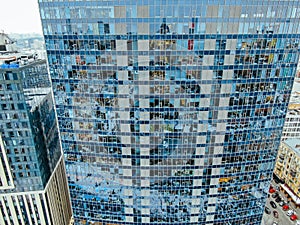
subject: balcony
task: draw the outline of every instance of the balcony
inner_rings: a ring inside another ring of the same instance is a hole
[[[279,158],[277,161],[277,164],[281,166],[283,165],[283,160]]]
[[[295,178],[297,174],[297,173],[296,169],[292,168],[291,167],[290,172],[291,177]]]
[[[286,155],[282,153],[279,155],[279,159],[284,160],[285,156]]]

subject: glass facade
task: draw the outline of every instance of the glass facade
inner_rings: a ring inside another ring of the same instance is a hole
[[[47,75],[47,65],[45,60],[37,60],[29,65],[16,68],[0,68],[0,129],[7,159],[10,165],[12,173],[14,189],[8,192],[33,191],[43,189],[48,181],[51,174],[61,155],[61,150],[59,145],[58,132],[55,117],[55,112],[51,92],[49,79]],[[44,78],[39,81],[34,78],[39,78]],[[0,193],[5,192],[0,190]]]
[[[59,140],[58,130],[49,78],[47,71],[47,65],[45,60],[33,59],[25,64],[24,58],[21,53],[13,51],[7,52],[0,52],[0,225],[22,225],[26,224],[43,225],[69,225],[72,215],[71,206],[63,157]]]
[[[299,33],[300,1],[252,1],[238,0],[234,1],[128,0],[77,1],[65,0],[39,0],[40,11],[45,39],[62,144],[64,152],[74,215],[76,224],[256,224],[260,224],[271,178],[299,55]]]

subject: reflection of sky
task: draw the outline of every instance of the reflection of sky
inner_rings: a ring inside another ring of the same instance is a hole
[[[88,191],[86,192],[97,194],[97,193],[109,190],[114,190],[122,186],[120,184],[121,181],[116,178],[113,174],[106,172],[102,171],[100,167],[90,165],[90,164],[78,162],[75,162],[75,163],[67,165],[66,166],[69,172],[71,171],[70,178],[73,182],[80,186],[83,190]],[[96,174],[101,175],[97,177],[88,175],[91,174]]]
[[[294,82],[293,87],[292,94],[290,99],[290,103],[295,103],[293,104],[297,103],[300,104],[300,80],[299,78],[297,83],[297,81]]]
[[[42,33],[41,23],[40,20],[37,0],[3,0],[1,2],[0,25],[0,33],[2,30],[6,33]]]
[[[300,79],[299,79],[295,81],[293,87],[293,93],[295,91],[300,92]]]

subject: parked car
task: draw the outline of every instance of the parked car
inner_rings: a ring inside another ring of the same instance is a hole
[[[297,220],[295,224],[296,225],[300,225],[300,220]]]
[[[277,225],[279,224],[275,221],[273,221],[272,225]]]
[[[275,202],[279,203],[280,202],[282,201],[281,197],[279,195],[275,200]]]
[[[290,207],[286,204],[282,206],[283,211],[287,211],[289,208]]]
[[[296,218],[298,218],[296,214],[292,214],[290,217],[291,220],[294,221],[298,219]]]
[[[270,194],[271,192],[271,194],[276,192],[276,190],[274,188],[270,187],[269,192]]]
[[[273,198],[277,198],[279,195],[279,193],[277,192],[273,193],[272,196]]]
[[[274,217],[277,218],[279,217],[279,215],[277,211],[275,209],[273,212]]]
[[[274,203],[276,202],[270,201],[270,205],[274,208],[277,208],[276,204]]]
[[[271,214],[271,210],[267,207],[265,207],[265,213],[267,214]]]
[[[290,216],[294,214],[294,211],[292,210],[288,210],[287,214],[285,215]]]
[[[281,207],[285,205],[286,203],[286,202],[282,200],[283,201],[279,202],[279,206],[281,206]]]

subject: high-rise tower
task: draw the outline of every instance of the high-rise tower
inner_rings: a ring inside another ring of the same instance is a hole
[[[242,1],[154,0],[103,0],[97,1],[39,0],[40,9],[63,149],[65,157],[74,214],[76,223],[83,224],[260,224],[268,188],[271,178],[298,59],[300,2],[290,0]]]
[[[0,157],[0,225],[69,225],[72,214],[64,163],[60,145],[57,126],[46,61],[37,59],[35,54],[26,54],[18,52],[14,48],[13,43],[7,35],[0,33]]]

